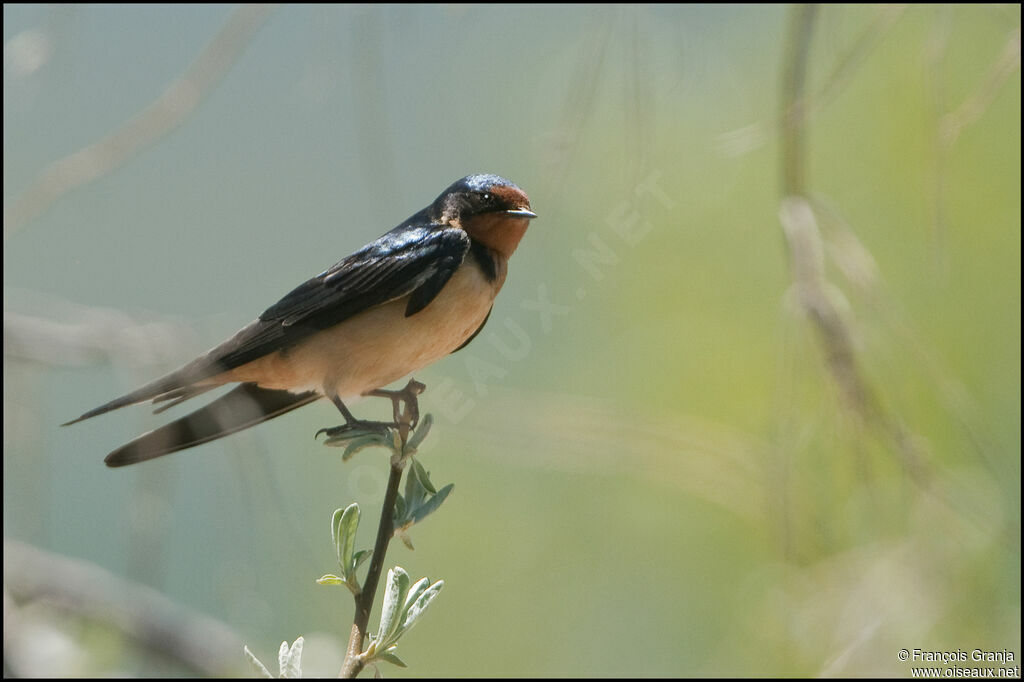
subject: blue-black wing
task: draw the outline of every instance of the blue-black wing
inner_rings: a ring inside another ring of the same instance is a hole
[[[440,291],[465,258],[471,240],[462,229],[430,226],[397,228],[298,287],[261,314],[258,319],[212,351],[209,360],[217,364],[221,371],[239,366],[275,351],[291,346],[317,331],[328,328],[372,307],[406,296],[411,296],[405,312],[409,316],[423,309]]]
[[[377,305],[408,296],[406,316],[417,313],[433,300],[465,258],[470,246],[470,239],[464,231],[416,220],[419,216],[414,217],[293,290],[232,337],[187,365],[136,390],[84,414],[70,424],[128,405],[152,399],[156,401],[182,400],[202,392],[205,387],[194,387],[195,383],[294,345],[320,330],[327,329]]]

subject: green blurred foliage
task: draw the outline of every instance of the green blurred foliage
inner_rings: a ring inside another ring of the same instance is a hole
[[[458,484],[442,509],[412,531],[415,553],[395,542],[387,562],[448,586],[400,651],[409,670],[387,669],[388,676],[907,675],[899,648],[1020,650],[1020,149],[1019,6],[822,7],[809,57],[808,188],[831,212],[819,214],[826,278],[852,332],[859,367],[888,419],[922,458],[922,478],[909,474],[895,433],[867,425],[842,398],[813,327],[794,300],[787,244],[779,223],[781,86],[787,7],[489,7],[479,6],[281,7],[273,13],[222,81],[180,127],[112,173],[67,195],[4,242],[5,310],[71,323],[70,304],[127,312],[134,321],[173,325],[179,335],[141,356],[77,368],[5,352],[4,535],[94,562],[227,623],[266,662],[281,642],[305,635],[305,673],[333,675],[352,619],[349,594],[313,583],[336,564],[326,531],[332,510],[358,501],[364,512],[358,547],[370,546],[387,465],[368,450],[346,463],[310,436],[340,419],[326,403],[207,446],[126,470],[106,471],[101,456],[160,419],[140,407],[65,430],[55,425],[194,356],[246,322],[297,283],[395,225],[463,174],[496,171],[523,186],[539,215],[517,252],[488,328],[465,350],[416,375],[429,386],[420,403],[438,419],[420,455],[435,480]],[[226,7],[5,7],[4,149],[5,207],[51,162],[109,133],[153,100],[207,42],[232,11]],[[49,37],[49,63],[23,74],[13,41],[33,29]],[[135,656],[108,668],[150,675],[163,665]],[[942,123],[958,112],[971,114],[955,139],[944,143]],[[1016,39],[1017,66],[1000,76],[999,63]],[[389,407],[369,400],[356,411],[382,419]],[[98,674],[95,667],[72,667],[63,674]]]

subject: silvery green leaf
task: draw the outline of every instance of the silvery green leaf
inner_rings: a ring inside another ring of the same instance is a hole
[[[339,530],[341,518],[345,510],[341,508],[335,510],[332,516],[331,528],[333,545],[338,546]]]
[[[425,490],[414,475],[409,475],[406,480],[406,492],[405,499],[407,511],[411,513],[415,509],[422,504],[426,494]]]
[[[381,438],[378,434],[372,434],[352,441],[346,448],[342,456],[342,461],[347,461],[355,454],[363,449],[377,445],[388,447],[388,443]],[[330,444],[330,441],[326,441],[325,444]]]
[[[421,486],[428,492],[436,495],[437,491],[432,484],[429,478],[429,474],[418,460],[412,458],[411,463],[411,471]]]
[[[400,626],[400,612],[403,605],[405,596],[408,591],[410,579],[407,573],[401,568],[397,566],[388,571],[387,581],[383,601],[378,641],[382,643],[388,640]]]
[[[283,669],[287,663],[289,652],[289,646],[286,640],[281,643],[279,650],[278,656],[279,666],[279,670]]]
[[[396,496],[395,504],[394,521],[396,525],[401,525],[401,521],[405,519],[407,511],[406,499],[400,494]]]
[[[410,448],[414,450],[421,444],[428,434],[434,420],[430,413],[423,415],[415,432],[410,438],[407,444],[407,452]]]
[[[405,510],[409,513],[422,503],[422,500],[425,493],[423,488],[418,481],[415,475],[410,474],[406,477],[405,484]]]
[[[430,584],[429,578],[424,577],[411,586],[402,606],[401,619],[404,624],[408,612],[410,608],[424,591],[427,589]]]
[[[338,535],[337,539],[338,561],[346,578],[350,575],[355,539],[359,522],[360,512],[358,504],[353,503],[345,509],[338,523]]]
[[[444,585],[444,580],[439,580],[427,588],[419,597],[408,610],[403,627],[403,633],[408,631],[420,617],[427,608],[437,596]]]
[[[352,574],[356,573],[355,572],[365,560],[372,556],[372,550],[361,550],[354,553],[353,559]]]
[[[408,666],[394,654],[386,651],[376,655],[375,660],[379,660],[388,662],[403,668]]]
[[[273,679],[274,677],[269,671],[248,648],[247,646],[244,646],[244,654],[255,675]]]
[[[405,478],[404,494],[406,498],[412,500],[414,495],[415,490],[418,484],[416,482],[415,476],[410,475]]]
[[[454,488],[454,484],[448,484],[439,491],[425,503],[417,508],[412,515],[414,522],[418,523],[437,510]]]
[[[301,678],[301,657],[304,640],[300,635],[289,648],[286,641],[282,643],[279,652],[279,661],[280,671],[279,676],[282,678]]]
[[[326,574],[316,580],[317,584],[326,585],[331,585],[346,584],[346,580],[338,576],[331,574]]]

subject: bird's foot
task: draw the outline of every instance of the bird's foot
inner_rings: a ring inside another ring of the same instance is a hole
[[[426,390],[426,385],[411,378],[406,386],[399,390],[394,390],[377,389],[366,393],[367,396],[384,397],[392,400],[393,416],[396,424],[402,433],[404,441],[409,429],[415,428],[419,421],[418,396]],[[404,402],[404,409],[401,408]]]
[[[373,435],[388,436],[390,430],[400,425],[392,422],[384,422],[352,419],[345,424],[333,427],[323,428],[316,432],[315,439],[322,434],[326,434],[328,440],[339,438],[352,439],[367,435]]]
[[[392,401],[394,422],[369,421],[356,419],[338,396],[331,398],[347,422],[343,425],[322,429],[317,432],[316,437],[325,432],[329,441],[339,439],[352,439],[372,435],[388,437],[392,429],[397,429],[402,444],[406,443],[411,430],[415,428],[419,421],[418,397],[426,388],[423,383],[411,379],[403,389],[394,391],[381,389],[372,390],[364,394],[368,396],[385,397]]]

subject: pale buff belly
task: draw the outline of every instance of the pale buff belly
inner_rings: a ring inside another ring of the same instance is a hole
[[[237,368],[219,377],[227,381],[252,382],[269,389],[284,389],[294,392],[314,391],[348,400],[391,383],[436,361],[458,348],[476,331],[486,318],[502,281],[488,282],[477,267],[467,264],[457,271],[434,300],[424,310],[405,318],[406,298],[399,299],[359,314],[336,326],[318,333],[284,352],[277,352]]]

